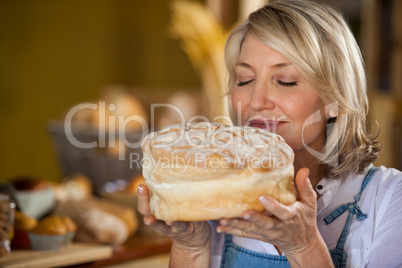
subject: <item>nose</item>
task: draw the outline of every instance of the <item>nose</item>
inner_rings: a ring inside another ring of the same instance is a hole
[[[260,85],[256,84],[252,92],[249,105],[250,108],[256,111],[268,110],[272,110],[276,107],[275,106],[274,98],[272,90],[270,90],[268,85]]]

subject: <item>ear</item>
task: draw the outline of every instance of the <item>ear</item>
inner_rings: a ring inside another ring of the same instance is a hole
[[[330,110],[328,111],[329,117],[334,118],[338,116],[337,112],[333,111],[334,110]]]
[[[326,115],[327,118],[336,118],[338,116],[339,106],[338,101],[335,101],[326,105],[325,106],[325,110],[327,114]]]

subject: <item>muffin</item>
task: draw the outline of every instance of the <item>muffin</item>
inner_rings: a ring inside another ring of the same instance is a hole
[[[35,228],[34,228],[29,232],[29,236],[31,244],[31,248],[34,250],[57,250],[67,245],[71,241],[71,237],[70,233],[75,233],[76,227],[74,223],[69,219],[65,217],[55,216],[48,216],[39,221]]]
[[[28,234],[33,228],[35,228],[38,223],[36,219],[30,216],[29,216],[22,212],[17,210],[18,211],[15,211],[13,228],[14,226],[14,234],[13,238],[11,242],[11,249],[13,250],[24,249],[29,249],[30,247],[30,242]]]
[[[59,216],[60,220],[62,221],[64,225],[67,229],[66,245],[69,245],[74,240],[75,234],[76,234],[77,226],[74,221],[70,218],[66,216]]]

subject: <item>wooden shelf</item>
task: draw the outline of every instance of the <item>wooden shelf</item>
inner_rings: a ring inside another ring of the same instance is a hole
[[[0,259],[0,267],[9,268],[34,268],[39,267],[43,268],[50,267],[58,267],[80,263],[91,262],[95,262],[102,259],[113,257],[113,250],[111,246],[106,245],[83,243],[74,243],[59,250],[37,251],[39,250],[17,250],[13,251],[8,255]]]
[[[149,233],[143,234],[139,233],[126,241],[123,245],[114,248],[108,245],[84,243],[75,242],[71,245],[59,250],[49,251],[36,251],[28,249],[24,250],[14,250],[8,255],[0,259],[0,267],[9,268],[34,268],[39,267],[43,268],[50,267],[101,267],[134,260],[156,255],[170,252],[170,248],[172,242],[170,238],[154,233]]]
[[[140,235],[136,235],[128,240],[121,247],[115,248],[111,257],[104,259],[80,264],[72,266],[67,266],[72,268],[95,267],[103,267],[109,265],[130,261],[155,255],[170,252],[170,248],[172,243],[171,239],[167,237],[159,235],[151,236]]]

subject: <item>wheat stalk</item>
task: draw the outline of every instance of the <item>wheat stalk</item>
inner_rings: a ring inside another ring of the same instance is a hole
[[[203,89],[208,99],[210,108],[210,118],[212,119],[217,116],[228,116],[228,102],[226,94],[226,69],[224,61],[224,46],[227,34],[221,25],[207,8],[199,2],[177,0],[172,2],[172,19],[170,28],[172,33],[181,40],[182,47],[188,56],[194,68],[201,78],[203,83]]]

